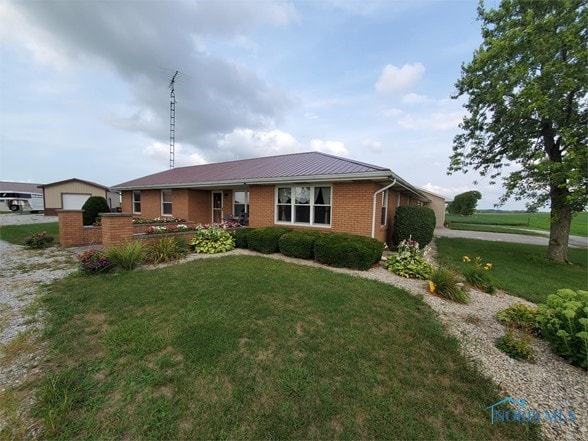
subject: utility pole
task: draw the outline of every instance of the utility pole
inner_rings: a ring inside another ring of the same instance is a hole
[[[169,87],[171,89],[170,96],[170,169],[174,169],[175,155],[175,106],[176,102],[175,97],[175,90],[174,88],[176,76],[178,75],[178,71],[176,70],[170,82]]]

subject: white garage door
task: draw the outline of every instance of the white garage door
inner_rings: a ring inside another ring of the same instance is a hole
[[[63,193],[62,196],[63,205],[63,209],[70,210],[77,210],[81,209],[86,200],[92,195],[88,194],[71,194]]]

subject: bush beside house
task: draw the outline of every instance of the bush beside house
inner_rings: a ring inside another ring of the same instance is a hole
[[[432,241],[436,222],[435,214],[433,210],[427,207],[415,206],[398,206],[394,218],[394,224],[392,238],[393,245],[397,246],[403,240],[411,239],[417,242],[422,248]]]

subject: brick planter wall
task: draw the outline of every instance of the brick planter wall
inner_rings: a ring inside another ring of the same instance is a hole
[[[121,244],[132,239],[134,231],[133,232],[132,215],[129,213],[101,213],[102,233],[102,243],[105,248]]]
[[[65,248],[79,246],[83,246],[87,245],[83,230],[83,214],[82,210],[57,210],[60,242],[60,246]]]

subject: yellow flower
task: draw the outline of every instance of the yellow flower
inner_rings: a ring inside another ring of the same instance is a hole
[[[436,286],[434,282],[433,281],[429,281],[429,291],[430,293],[434,293],[436,288]]]
[[[490,270],[493,266],[494,265],[490,262],[487,262],[484,268],[486,270]]]
[[[462,261],[465,262],[469,262],[472,260],[467,256],[463,256]]]

